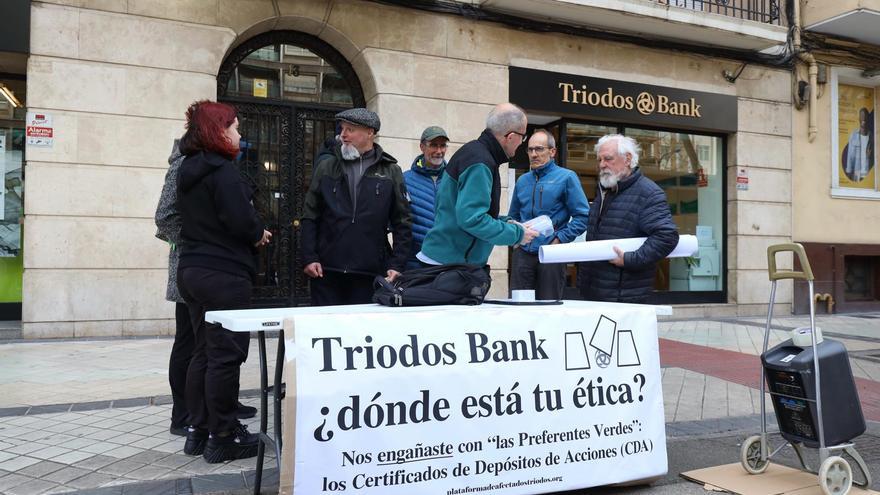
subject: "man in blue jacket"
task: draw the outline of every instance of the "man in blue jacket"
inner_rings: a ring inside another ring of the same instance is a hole
[[[546,214],[553,223],[553,233],[545,236],[539,235],[532,242],[513,248],[511,268],[511,290],[534,289],[538,300],[561,300],[565,279],[565,263],[541,264],[538,259],[539,248],[544,245],[571,242],[585,231],[589,212],[589,206],[577,174],[556,164],[554,159],[556,154],[555,139],[548,131],[542,129],[534,132],[529,140],[527,149],[531,169],[516,181],[508,217],[519,222],[524,222]]]
[[[538,233],[500,215],[500,183],[499,166],[509,161],[525,138],[527,125],[526,114],[518,107],[509,103],[497,105],[488,115],[486,128],[478,139],[465,144],[453,155],[446,168],[438,189],[434,226],[427,234],[417,258],[423,263],[430,265],[461,263],[485,265],[494,245],[511,245],[530,242]]]
[[[403,174],[409,199],[413,223],[413,239],[409,258],[406,266],[407,270],[421,267],[416,255],[421,249],[425,236],[434,223],[435,200],[440,180],[446,165],[445,156],[449,139],[445,130],[438,126],[432,126],[425,129],[422,133],[419,146],[421,154],[414,159],[410,169]]]
[[[586,241],[641,237],[647,237],[645,243],[636,251],[624,252],[615,245],[616,258],[608,261],[582,263],[579,267],[578,284],[583,296],[589,300],[632,303],[647,303],[652,292],[657,262],[666,257],[678,243],[679,235],[671,216],[665,193],[658,185],[643,175],[638,167],[639,151],[637,143],[631,138],[620,135],[607,135],[600,138],[595,148],[599,161],[599,181],[597,195],[590,210]]]

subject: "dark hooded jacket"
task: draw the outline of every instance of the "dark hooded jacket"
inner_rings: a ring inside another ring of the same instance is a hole
[[[384,275],[389,268],[403,272],[412,239],[411,217],[402,172],[395,158],[384,152],[378,144],[374,144],[374,153],[368,165],[365,159],[363,175],[354,185],[344,167],[349,167],[342,158],[339,145],[334,147],[332,155],[327,155],[318,161],[305,198],[302,222],[302,257],[304,265],[320,261],[324,270],[365,275]],[[387,228],[390,224],[394,246],[388,246]],[[352,186],[356,188],[352,194]]]
[[[643,175],[639,169],[635,169],[631,175],[619,183],[616,188],[605,190],[600,185],[589,213],[586,240],[590,241],[640,237],[648,238],[638,250],[624,253],[624,268],[619,268],[606,261],[581,263],[578,272],[578,285],[585,299],[599,301],[634,303],[646,303],[651,295],[655,276],[656,263],[667,256],[677,246],[679,235],[671,216],[665,193],[659,186]]]
[[[178,180],[178,197],[177,208],[182,219],[179,267],[197,266],[245,276],[252,278],[256,275],[256,243],[261,240],[264,226],[252,204],[254,187],[245,181],[234,162],[214,152],[198,152],[186,156],[181,165]]]

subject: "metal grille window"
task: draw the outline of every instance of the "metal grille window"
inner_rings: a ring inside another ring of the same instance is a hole
[[[658,3],[672,7],[682,8],[709,13],[717,14],[764,23],[779,25],[784,24],[782,12],[782,4],[780,0],[656,0]]]

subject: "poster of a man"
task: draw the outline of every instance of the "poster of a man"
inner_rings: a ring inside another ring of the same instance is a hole
[[[838,174],[841,187],[847,187],[874,189],[875,181],[873,172],[875,163],[874,101],[872,89],[853,86],[840,85],[838,108],[838,114],[840,141],[839,169]]]
[[[873,112],[869,112],[867,108],[863,107],[859,109],[859,128],[853,131],[850,135],[847,145],[844,150],[845,175],[854,182],[858,182],[864,179],[868,174],[873,165],[873,133],[869,121],[869,116],[872,116]]]

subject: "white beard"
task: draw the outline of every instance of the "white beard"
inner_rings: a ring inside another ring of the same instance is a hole
[[[426,158],[427,162],[435,167],[437,167],[441,166],[443,162],[443,158]]]
[[[601,186],[606,189],[611,189],[617,186],[619,181],[619,177],[612,173],[602,173],[599,177],[599,181]]]
[[[360,153],[355,146],[351,144],[347,144],[343,143],[341,146],[341,154],[344,160],[352,160],[356,159],[360,157]]]

